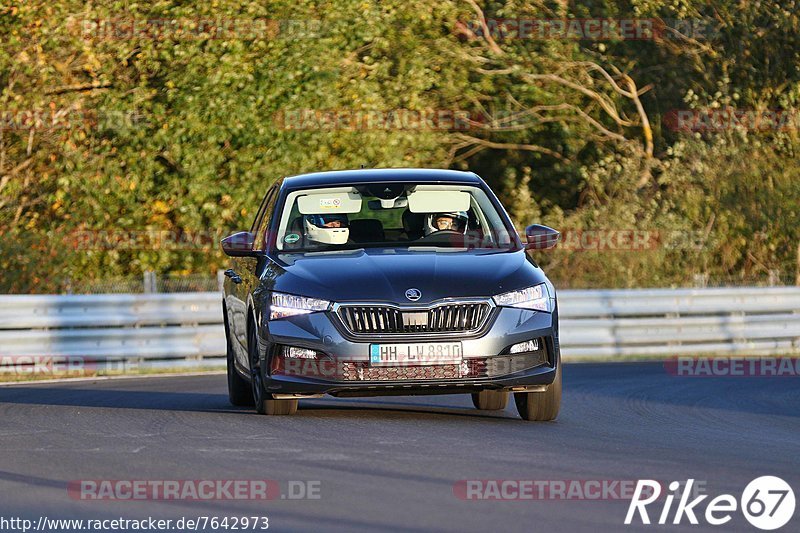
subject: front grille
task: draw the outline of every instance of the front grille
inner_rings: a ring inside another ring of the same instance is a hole
[[[471,332],[482,328],[490,314],[491,306],[485,302],[466,302],[440,305],[429,309],[405,309],[384,305],[370,305],[366,306],[352,305],[341,305],[338,310],[339,317],[347,329],[353,334],[410,334]]]

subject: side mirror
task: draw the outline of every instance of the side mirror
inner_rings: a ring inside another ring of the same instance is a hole
[[[253,247],[255,240],[255,235],[248,231],[244,231],[235,233],[225,238],[220,243],[225,254],[232,257],[254,256],[258,253],[253,251]]]
[[[556,230],[547,226],[536,224],[526,227],[526,233],[527,243],[525,246],[526,250],[537,249],[549,249],[555,247],[560,238],[560,233]]]

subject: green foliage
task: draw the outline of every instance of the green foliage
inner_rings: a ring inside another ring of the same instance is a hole
[[[554,252],[540,258],[560,286],[652,286],[691,283],[691,273],[742,280],[766,276],[770,270],[793,276],[798,265],[798,199],[797,130],[687,133],[663,127],[669,110],[729,107],[798,111],[798,12],[796,2],[765,1],[748,3],[642,0],[557,4],[536,1],[478,2],[487,17],[514,18],[660,17],[681,21],[707,20],[708,34],[639,41],[498,40],[498,50],[458,29],[478,16],[469,2],[313,0],[259,2],[226,0],[203,3],[163,0],[142,3],[65,0],[20,0],[0,5],[0,255],[0,292],[57,292],[72,282],[140,275],[143,270],[210,275],[226,261],[213,242],[227,231],[248,227],[265,189],[278,177],[320,169],[411,166],[469,168],[486,177],[521,227],[538,220],[569,231],[637,229],[692,237],[678,246],[662,244],[646,251]],[[311,109],[365,112],[401,110],[462,110],[485,119],[471,131],[287,128],[286,114]],[[120,19],[237,22],[271,21],[261,35],[226,33],[185,38],[103,38],[94,23]],[[632,101],[620,95],[597,73],[564,66],[594,62],[621,80],[626,75],[646,90],[640,99],[653,127],[655,151],[651,158],[644,153],[644,129]],[[629,122],[622,126],[584,93],[535,77],[556,72],[599,94]],[[512,128],[497,128],[498,120],[542,106],[568,106],[568,111],[512,121]],[[475,140],[493,143],[473,151]],[[130,236],[149,236],[131,246]],[[31,112],[42,120],[31,127]]]

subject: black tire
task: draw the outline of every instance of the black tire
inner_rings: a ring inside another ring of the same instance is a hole
[[[229,398],[229,402],[235,406],[253,406],[253,397],[250,385],[238,372],[234,365],[234,354],[232,348],[227,314],[223,305],[224,328],[226,337],[227,363],[227,378]]]
[[[509,395],[508,391],[501,391],[485,390],[478,393],[473,393],[471,394],[473,405],[480,410],[501,410],[505,409],[508,403]]]
[[[298,405],[298,399],[273,399],[270,394],[266,392],[264,385],[263,374],[257,347],[257,339],[253,322],[248,322],[248,352],[250,361],[251,379],[251,394],[252,402],[255,406],[257,413],[264,415],[291,415],[297,412]]]
[[[524,420],[531,421],[554,421],[559,413],[562,393],[562,374],[560,361],[559,361],[554,382],[548,386],[545,392],[515,393],[514,396],[516,406],[520,415]]]

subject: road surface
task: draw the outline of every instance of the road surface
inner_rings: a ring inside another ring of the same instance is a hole
[[[227,403],[225,375],[162,377],[0,386],[0,516],[96,519],[267,516],[273,531],[326,530],[542,531],[654,530],[658,527],[624,527],[629,499],[582,499],[476,500],[476,494],[491,495],[490,484],[473,485],[472,499],[464,499],[463,480],[536,480],[544,482],[600,481],[608,483],[649,478],[665,481],[694,479],[708,495],[730,493],[738,498],[748,481],[763,475],[779,475],[797,490],[800,485],[800,389],[797,378],[689,378],[670,375],[660,363],[566,364],[562,414],[554,424],[521,422],[511,404],[503,412],[478,412],[467,395],[354,399],[329,398],[301,401],[296,417],[265,417]],[[147,482],[177,480],[274,480],[279,491],[270,500],[154,501],[85,500],[96,492],[67,491],[81,480],[138,480]],[[738,511],[725,530],[756,531]],[[309,490],[314,499],[291,499]],[[797,515],[786,528],[797,530]],[[693,530],[714,529],[703,523]],[[650,515],[656,521],[661,504]]]

